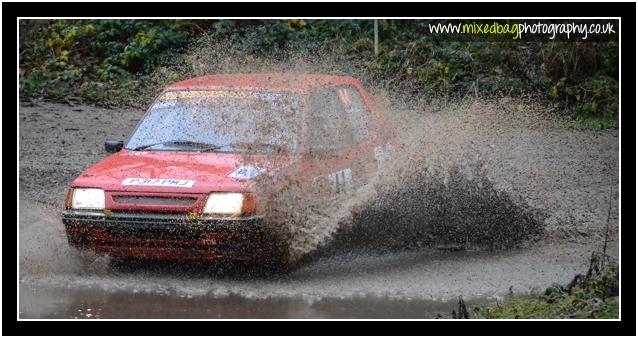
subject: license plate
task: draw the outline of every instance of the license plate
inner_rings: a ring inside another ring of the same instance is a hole
[[[152,186],[175,187],[188,188],[192,187],[195,181],[189,180],[177,179],[159,178],[155,179],[143,178],[127,178],[123,180],[122,185],[127,186]]]

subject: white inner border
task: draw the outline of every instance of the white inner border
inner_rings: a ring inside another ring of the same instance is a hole
[[[209,19],[213,20],[226,19],[230,20],[257,19],[265,20],[272,19],[278,19],[282,20],[289,19],[332,19],[336,20],[345,19],[367,20],[376,19],[417,20],[429,19],[434,20],[451,20],[464,19],[487,20],[509,19],[542,20],[618,20],[619,24],[618,30],[619,50],[619,126],[618,130],[619,154],[618,208],[619,238],[619,319],[541,319],[552,321],[620,321],[622,317],[621,308],[622,290],[621,283],[622,279],[621,256],[621,211],[620,207],[621,175],[621,115],[622,110],[621,103],[622,64],[621,60],[622,36],[622,17],[495,17],[382,17],[378,16],[360,17],[307,17],[303,16],[295,17],[45,17],[26,17],[18,17],[16,21],[17,39],[17,87],[16,91],[18,111],[16,118],[18,125],[17,134],[17,156],[18,160],[17,169],[17,187],[19,196],[19,78],[19,21],[29,19],[40,19],[44,20],[55,19],[136,19],[144,20],[149,19]],[[169,319],[177,321],[208,321],[212,320],[219,321],[456,321],[456,319],[214,319]],[[17,321],[71,321],[84,319],[19,319],[19,312],[19,197],[18,199],[17,208],[18,221],[16,226],[18,234],[16,239],[17,267],[18,272],[16,277],[17,287]],[[98,319],[102,321],[164,321],[168,319]],[[538,321],[535,319],[469,319],[475,321],[492,321],[496,320],[507,321]],[[2,211],[2,202],[0,196],[0,214]],[[2,275],[0,271],[0,287],[2,283]],[[3,47],[0,43],[0,53]],[[0,158],[0,168],[3,166]],[[0,190],[3,185],[0,181]],[[635,241],[638,242],[638,233]],[[3,256],[0,252],[0,261]],[[638,130],[638,120],[636,126]]]

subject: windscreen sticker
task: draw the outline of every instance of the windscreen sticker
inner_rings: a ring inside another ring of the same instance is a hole
[[[156,186],[173,187],[188,188],[192,187],[195,182],[191,180],[175,179],[171,179],[159,178],[155,179],[149,178],[127,178],[123,180],[122,185],[127,186]]]
[[[177,105],[177,100],[173,99],[169,99],[171,100],[160,100],[159,102],[155,103],[153,107],[156,108],[166,108],[173,107]]]
[[[349,108],[351,104],[351,101],[350,96],[348,92],[345,88],[343,88],[339,90],[338,93],[342,101],[342,102],[346,108]]]
[[[282,98],[282,94],[275,92],[242,91],[238,90],[185,90],[183,91],[172,91],[166,92],[159,98],[159,102],[174,101],[181,99],[196,98],[206,98],[229,97],[241,98],[250,97],[255,97],[263,100],[270,101],[276,100]]]

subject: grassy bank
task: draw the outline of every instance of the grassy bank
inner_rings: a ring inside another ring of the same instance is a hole
[[[594,253],[591,258],[590,267],[586,273],[577,275],[569,285],[555,285],[547,289],[543,294],[515,297],[502,303],[475,308],[467,312],[468,318],[479,318],[492,319],[503,318],[520,319],[524,318],[543,319],[566,319],[589,318],[604,319],[619,318],[619,277],[617,263],[607,256],[600,253]],[[458,313],[464,313],[461,308]]]

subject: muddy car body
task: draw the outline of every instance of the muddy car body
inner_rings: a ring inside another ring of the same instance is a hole
[[[114,153],[80,174],[71,184],[62,215],[70,246],[120,257],[202,260],[260,260],[274,257],[282,235],[266,226],[275,198],[293,186],[299,200],[328,196],[333,201],[366,183],[377,167],[388,140],[384,128],[385,121],[366,90],[355,78],[342,76],[263,74],[213,75],[196,78],[169,85],[155,100],[124,147],[123,142],[106,141],[106,150]]]

